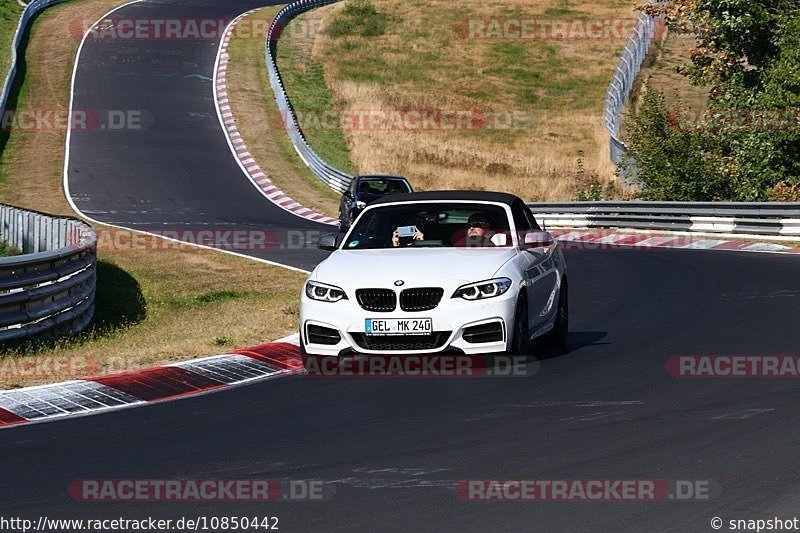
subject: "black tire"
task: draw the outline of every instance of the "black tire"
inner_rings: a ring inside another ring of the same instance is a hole
[[[554,326],[552,330],[542,337],[542,342],[543,346],[559,353],[565,352],[567,348],[567,342],[569,327],[569,318],[568,285],[565,278],[562,282],[559,297],[558,308],[556,314]]]
[[[522,296],[518,298],[515,314],[510,348],[507,352],[508,355],[528,355],[530,351],[530,334],[528,324],[528,309],[526,299]]]

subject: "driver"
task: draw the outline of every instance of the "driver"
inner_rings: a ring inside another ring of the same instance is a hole
[[[490,225],[488,217],[484,212],[476,212],[471,215],[467,221],[466,228],[455,232],[452,239],[453,245],[461,247],[478,247],[495,246],[490,237]]]

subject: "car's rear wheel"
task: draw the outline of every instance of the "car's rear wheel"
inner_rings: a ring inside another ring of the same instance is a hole
[[[567,347],[567,340],[569,328],[569,318],[568,287],[567,280],[563,279],[561,285],[559,296],[558,307],[554,321],[554,326],[552,330],[542,337],[542,344],[547,348],[561,352],[565,351]]]
[[[527,301],[521,296],[517,302],[515,313],[511,344],[508,353],[511,355],[527,355],[530,350],[528,311]]]

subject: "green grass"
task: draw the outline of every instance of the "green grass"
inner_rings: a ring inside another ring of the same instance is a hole
[[[347,18],[347,7],[336,16],[326,32],[336,37],[326,51],[327,59],[336,63],[337,81],[350,81],[358,83],[372,83],[383,86],[406,86],[416,91],[442,90],[443,80],[474,80],[454,88],[457,94],[491,105],[505,101],[519,110],[535,112],[559,109],[568,101],[571,110],[596,111],[602,107],[605,91],[613,73],[612,67],[598,75],[586,72],[586,58],[564,52],[562,43],[532,40],[477,43],[465,41],[455,35],[455,21],[469,19],[469,10],[453,5],[443,7],[432,5],[424,12],[422,23],[413,27],[387,14],[386,37],[401,37],[399,46],[387,39],[377,40],[366,38],[354,28],[345,32],[335,24]],[[568,0],[559,0],[556,6],[547,9],[540,15],[517,8],[500,10],[498,17],[520,17],[576,18],[587,15],[569,6]],[[476,49],[470,61],[456,60],[447,50],[454,46],[468,46]],[[610,66],[616,61],[618,43],[602,43],[604,55],[608,55]]]
[[[10,47],[19,18],[23,8],[15,0],[4,0],[0,7],[0,80],[4,81],[10,62]]]
[[[226,290],[204,292],[198,295],[186,294],[175,294],[165,298],[161,299],[161,303],[165,306],[172,309],[180,309],[203,308],[225,302],[237,300],[250,300],[257,303],[260,294],[257,292],[236,291]]]
[[[292,39],[291,24],[297,24],[301,17],[292,21],[278,45],[278,64],[285,87],[294,108],[300,116],[320,116],[320,113],[329,112],[336,109],[333,97],[325,82],[323,65],[313,59],[309,50],[301,48],[303,44],[303,39]],[[302,129],[308,142],[318,155],[337,169],[353,174],[357,173],[357,169],[350,159],[346,141],[340,128],[311,127]],[[295,32],[299,35],[303,32]]]
[[[21,250],[19,250],[16,246],[10,245],[5,241],[0,241],[0,257],[5,257],[17,255],[21,254]]]
[[[326,33],[333,37],[338,37],[359,35],[363,37],[376,37],[384,34],[390,21],[386,14],[377,11],[371,0],[347,0],[345,7],[334,19],[326,29]]]

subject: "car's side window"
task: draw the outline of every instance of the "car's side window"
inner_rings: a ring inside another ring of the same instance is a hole
[[[531,229],[531,225],[529,220],[525,213],[525,205],[515,201],[512,205],[512,214],[516,228],[517,232],[524,232]]]
[[[529,225],[531,229],[538,231],[542,229],[536,220],[535,217],[528,206],[524,205],[523,210],[524,214],[529,221]]]

